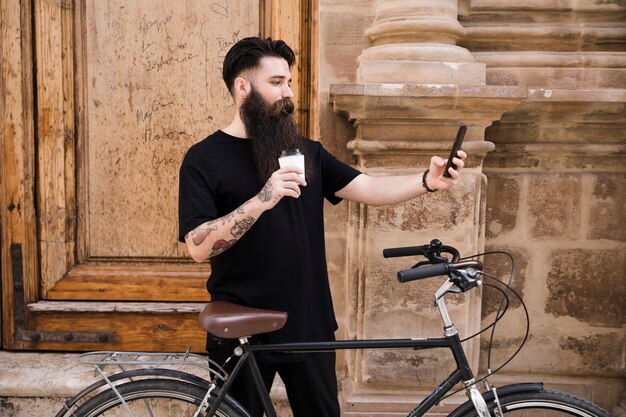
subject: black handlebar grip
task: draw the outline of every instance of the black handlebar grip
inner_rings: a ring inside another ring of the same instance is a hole
[[[400,257],[409,256],[422,255],[424,254],[424,250],[423,246],[413,246],[409,247],[405,247],[389,248],[383,250],[383,257],[386,258]]]
[[[406,270],[400,271],[397,274],[398,280],[402,283],[420,279],[428,278],[441,275],[447,275],[450,270],[449,263],[438,263],[438,264],[422,266]]]

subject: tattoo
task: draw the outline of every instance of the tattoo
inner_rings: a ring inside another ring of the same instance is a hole
[[[201,245],[212,231],[216,231],[218,227],[213,222],[209,222],[199,226],[190,232],[191,238],[193,243],[197,246]]]
[[[267,202],[271,200],[272,196],[272,185],[270,181],[268,179],[268,181],[258,195],[259,199],[263,202]]]
[[[256,220],[252,217],[248,217],[236,222],[235,223],[231,230],[231,234],[237,239],[247,232]]]
[[[229,223],[235,218],[235,214],[243,215],[245,212],[244,208],[248,203],[249,205],[250,201],[247,201],[244,203],[234,211],[226,215],[221,218],[222,222],[222,226],[224,226],[228,223]]]
[[[209,256],[214,256],[219,254],[223,252],[233,246],[237,241],[238,240],[234,239],[227,241],[223,239],[220,239],[215,242],[212,249],[213,249],[211,255]]]
[[[234,212],[232,212],[222,217],[222,226],[226,225],[226,224],[232,220],[235,216]]]
[[[244,206],[245,207],[248,203],[249,205],[250,201],[246,201],[243,205],[236,209],[236,213],[241,215],[245,214]]]

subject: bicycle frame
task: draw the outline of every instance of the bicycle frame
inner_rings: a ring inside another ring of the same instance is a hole
[[[146,409],[149,415],[153,415],[149,399],[162,397],[195,409],[194,417],[207,412],[212,417],[224,402],[229,406],[222,409],[225,414],[232,410],[235,414],[245,416],[250,414],[228,394],[234,380],[245,366],[249,366],[257,392],[267,417],[276,417],[276,413],[265,385],[255,356],[256,352],[271,351],[291,353],[322,352],[350,349],[385,349],[408,348],[416,350],[442,348],[450,348],[457,367],[441,384],[407,415],[411,417],[422,417],[460,382],[464,384],[469,399],[451,412],[450,417],[459,417],[471,412],[479,417],[502,416],[526,410],[550,410],[578,417],[611,417],[608,413],[591,403],[570,394],[544,390],[542,382],[513,384],[496,388],[490,381],[491,372],[479,381],[484,381],[485,389],[483,393],[478,390],[457,331],[450,319],[444,300],[445,294],[465,292],[482,284],[478,278],[482,273],[482,264],[478,261],[459,261],[458,251],[434,239],[430,244],[416,247],[390,248],[382,252],[385,257],[424,255],[431,263],[420,262],[410,269],[398,272],[399,281],[404,282],[444,275],[449,276],[434,297],[443,323],[444,337],[420,339],[382,339],[250,345],[247,334],[258,334],[284,325],[287,316],[282,312],[251,308],[225,303],[205,307],[200,317],[201,324],[207,331],[225,339],[238,338],[240,344],[232,351],[237,358],[230,373],[209,358],[189,353],[113,352],[90,352],[80,356],[80,362],[95,365],[102,378],[65,402],[57,417],[80,415],[98,416],[114,407],[132,417],[130,402]],[[198,366],[209,371],[209,380],[183,370],[150,367],[154,365],[165,366],[188,365]],[[104,366],[117,365],[123,372],[106,376]],[[502,284],[521,301],[528,322],[527,310],[521,298],[506,284]],[[452,260],[442,257],[441,252],[453,255]],[[125,370],[125,364],[135,368]]]
[[[444,324],[445,337],[441,338],[411,339],[382,339],[360,340],[344,340],[324,342],[313,342],[249,345],[247,338],[240,338],[240,349],[236,354],[240,357],[231,373],[226,379],[215,401],[209,409],[208,416],[213,416],[222,400],[228,392],[235,378],[246,363],[250,367],[255,383],[257,391],[266,413],[267,417],[277,417],[276,413],[262,378],[254,353],[271,351],[291,353],[322,352],[351,349],[384,349],[411,348],[417,350],[422,349],[449,348],[455,360],[457,367],[437,388],[409,413],[408,417],[421,417],[432,407],[438,403],[457,383],[461,382],[475,390],[473,373],[469,365],[456,329],[452,323],[448,314],[443,297],[455,285],[448,279],[436,293],[437,304]]]

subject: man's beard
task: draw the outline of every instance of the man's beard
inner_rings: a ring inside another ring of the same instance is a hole
[[[279,169],[278,159],[282,151],[291,148],[299,148],[301,152],[305,153],[299,133],[297,124],[293,116],[294,108],[293,100],[287,99],[281,99],[272,104],[267,103],[260,93],[252,87],[250,94],[244,102],[240,110],[240,115],[246,129],[247,135],[250,141],[253,157],[260,180],[264,183],[269,179],[273,172]]]

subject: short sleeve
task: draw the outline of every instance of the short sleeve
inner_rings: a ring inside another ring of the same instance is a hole
[[[334,194],[343,188],[351,182],[356,177],[361,174],[361,172],[336,158],[330,153],[320,144],[318,142],[320,149],[320,156],[321,160],[320,165],[322,169],[323,193],[325,198],[331,203],[335,205],[343,200]]]
[[[184,242],[187,233],[202,224],[218,217],[218,213],[212,191],[206,176],[194,162],[192,157],[188,153],[182,163],[179,173],[179,241]]]

